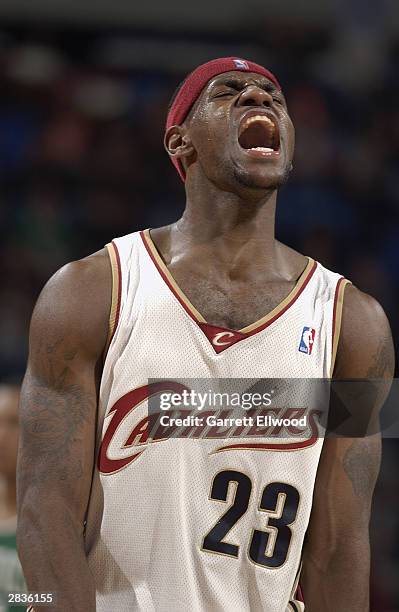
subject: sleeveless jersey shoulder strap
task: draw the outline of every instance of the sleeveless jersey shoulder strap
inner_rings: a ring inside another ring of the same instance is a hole
[[[121,312],[127,293],[129,280],[129,276],[132,254],[139,235],[137,231],[122,237],[116,238],[109,243],[105,245],[107,250],[110,262],[112,275],[112,292],[111,305],[108,326],[108,334],[106,346],[104,353],[104,359],[106,355],[119,323]]]
[[[331,378],[334,370],[340,334],[345,290],[350,281],[339,274],[329,270],[318,262],[318,272],[316,292],[323,305],[325,315],[328,319],[327,336],[327,342],[328,354],[325,375]]]
[[[336,358],[341,328],[342,316],[344,300],[344,294],[346,286],[352,282],[341,276],[336,285],[335,291],[333,312],[332,331],[332,353],[330,375],[332,377],[335,365]]]

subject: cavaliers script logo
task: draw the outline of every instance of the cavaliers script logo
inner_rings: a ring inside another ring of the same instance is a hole
[[[149,413],[148,402],[151,398],[165,392],[180,393],[188,388],[177,382],[168,382],[164,381],[142,386],[128,393],[117,401],[105,417],[106,429],[99,449],[98,462],[99,471],[104,474],[112,474],[126,467],[133,462],[153,443],[160,443],[172,437],[181,438],[226,439],[245,437],[244,442],[226,444],[212,450],[212,454],[227,451],[252,450],[275,451],[291,451],[306,448],[315,444],[319,436],[319,430],[316,418],[320,418],[320,411],[312,410],[307,415],[308,423],[304,430],[294,426],[286,428],[291,440],[284,442],[249,442],[247,438],[277,437],[283,429],[282,425],[262,427],[255,425],[251,427],[237,426],[225,427],[218,425],[200,425],[192,424],[181,426],[165,426],[160,423],[161,412]],[[281,413],[281,418],[294,418],[303,416],[305,409],[293,408],[278,409],[261,408],[247,411],[263,415]],[[219,409],[220,418],[233,417],[234,411],[230,409]],[[207,416],[216,414],[214,410],[199,412],[205,424]],[[172,415],[182,418],[187,415],[187,411],[175,410]],[[292,441],[292,436],[299,436],[298,441]]]

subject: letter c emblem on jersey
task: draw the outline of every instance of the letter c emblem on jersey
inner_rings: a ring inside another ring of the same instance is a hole
[[[181,383],[171,381],[167,382],[153,382],[135,389],[122,397],[117,401],[109,411],[107,416],[113,415],[106,429],[99,449],[98,460],[98,469],[103,474],[112,474],[127,466],[140,456],[144,452],[146,445],[143,450],[137,450],[137,445],[135,450],[128,454],[122,452],[135,447],[131,440],[132,432],[130,434],[119,449],[120,455],[113,458],[109,457],[108,452],[110,447],[114,441],[114,437],[118,429],[121,425],[134,411],[142,402],[148,401],[151,396],[156,395],[164,391],[172,391],[180,393],[186,388]],[[148,430],[151,423],[151,419],[147,409],[147,416],[138,424],[141,425],[140,433],[143,440],[147,441],[149,432]],[[137,431],[134,426],[133,431]],[[158,416],[154,414],[153,417]]]
[[[230,344],[232,339],[235,337],[235,334],[231,332],[220,332],[215,335],[212,340],[212,344],[216,346],[226,346]],[[226,341],[222,341],[223,337],[227,339],[228,338],[230,339]]]

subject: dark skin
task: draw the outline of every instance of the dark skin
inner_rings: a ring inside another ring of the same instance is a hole
[[[186,171],[186,209],[180,221],[151,232],[153,240],[179,286],[209,323],[234,329],[248,325],[268,313],[289,293],[306,265],[306,258],[274,239],[274,220],[277,190],[289,175],[294,147],[294,133],[283,96],[264,76],[234,71],[214,78],[207,84],[183,125],[170,127],[164,139],[168,154],[180,158]],[[47,609],[59,612],[95,612],[95,586],[85,558],[83,527],[93,471],[97,400],[111,298],[111,269],[105,250],[80,261],[69,264],[53,277],[42,292],[32,318],[29,362],[22,393],[18,491],[19,511],[19,551],[30,591],[57,592],[58,604]],[[327,439],[322,450],[314,497],[314,506],[304,549],[302,579],[307,612],[364,612],[368,610],[369,570],[369,546],[368,527],[371,501],[380,461],[380,439],[376,438]],[[334,374],[337,378],[392,378],[394,363],[391,333],[385,314],[376,301],[352,286],[346,288],[341,335]],[[265,157],[248,155],[238,143],[239,124],[244,114],[254,110],[272,115],[278,123],[280,135],[280,155]]]
[[[312,512],[304,548],[301,582],[308,611],[358,612],[369,609],[369,583],[370,561],[369,526],[372,497],[381,462],[381,436],[377,434],[365,437],[326,439],[323,446],[315,487]],[[334,373],[336,380],[353,379],[371,379],[386,380],[387,384],[379,384],[380,391],[376,399],[375,412],[379,410],[388,392],[394,371],[394,352],[389,324],[381,306],[372,298],[349,285],[345,291],[345,295],[341,333]]]

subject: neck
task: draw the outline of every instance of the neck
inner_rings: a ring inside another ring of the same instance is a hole
[[[264,262],[268,262],[272,266],[275,259],[275,217],[277,190],[271,190],[258,199],[245,197],[241,195],[217,189],[212,184],[208,184],[205,189],[197,190],[192,184],[186,186],[187,199],[185,211],[181,219],[175,224],[176,242],[184,248],[191,246],[198,246],[211,250],[216,260],[229,261],[233,263],[237,256],[249,261],[262,250]]]

